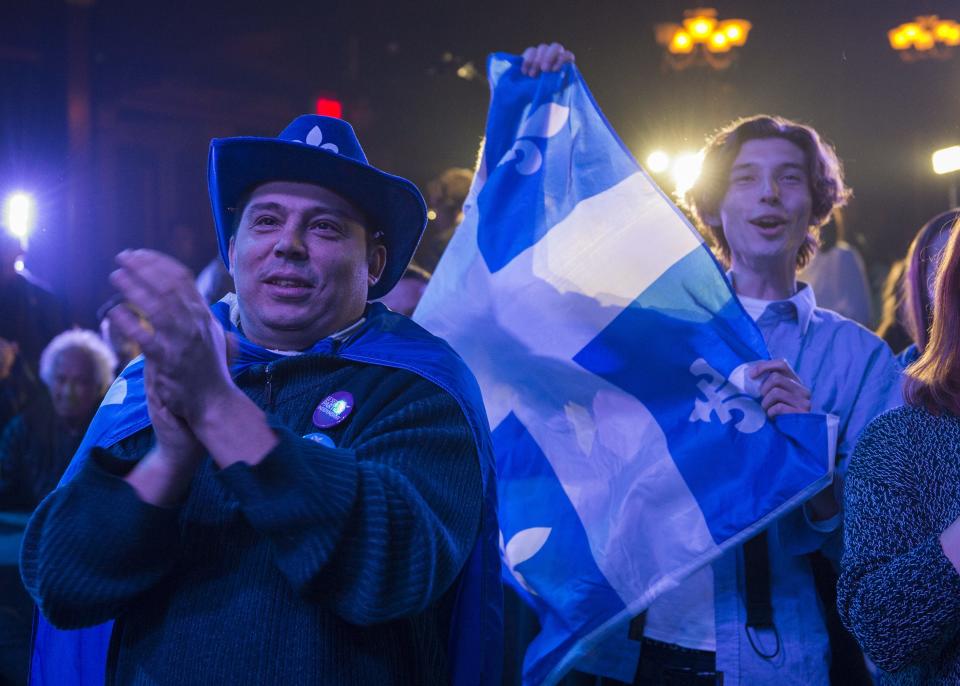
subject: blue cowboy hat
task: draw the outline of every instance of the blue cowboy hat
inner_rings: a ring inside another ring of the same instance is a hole
[[[403,274],[420,240],[427,221],[426,208],[422,195],[412,182],[382,171],[370,165],[350,124],[340,119],[315,115],[302,115],[289,124],[276,138],[242,137],[211,140],[208,169],[208,184],[221,256],[228,265],[228,248],[238,204],[242,197],[261,184],[278,180],[304,182],[319,185],[345,198],[365,214],[372,230],[379,231],[387,253],[386,266],[378,282],[369,289],[368,299],[377,299],[390,291]]]

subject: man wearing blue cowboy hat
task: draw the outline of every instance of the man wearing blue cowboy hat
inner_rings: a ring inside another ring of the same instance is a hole
[[[425,205],[415,185],[370,166],[349,124],[325,117],[301,116],[275,138],[214,139],[210,148],[209,185],[220,250],[235,280],[237,293],[207,310],[187,269],[165,255],[143,250],[120,253],[111,281],[127,302],[111,312],[111,323],[140,344],[145,358],[130,365],[109,392],[62,485],[41,504],[29,524],[21,556],[22,574],[45,619],[37,628],[32,676],[35,683],[206,684],[483,684],[500,682],[499,563],[490,437],[476,382],[453,350],[409,320],[367,300],[385,295],[402,275],[425,227]]]

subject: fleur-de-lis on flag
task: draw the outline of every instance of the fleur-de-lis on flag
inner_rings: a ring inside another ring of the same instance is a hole
[[[545,544],[552,530],[548,527],[535,527],[518,531],[505,546],[502,530],[500,534],[499,543],[501,554],[508,568],[519,584],[531,594],[538,595],[528,584],[520,572],[516,571],[516,566],[532,558]]]
[[[698,358],[690,367],[691,374],[705,377],[698,382],[698,388],[706,400],[696,399],[693,410],[689,418],[691,422],[696,421],[710,422],[714,413],[723,425],[729,423],[733,418],[731,410],[736,410],[741,414],[741,418],[734,425],[739,432],[750,434],[762,428],[766,421],[766,415],[759,403],[745,391],[741,390],[741,386],[746,387],[746,364],[732,371],[730,381],[710,366],[703,358]]]
[[[531,175],[541,168],[543,160],[541,151],[532,138],[550,138],[556,135],[566,123],[569,116],[569,107],[562,106],[555,103],[547,103],[539,107],[529,116],[524,120],[520,128],[517,139],[513,146],[501,159],[497,166],[516,160],[516,172],[525,175]]]

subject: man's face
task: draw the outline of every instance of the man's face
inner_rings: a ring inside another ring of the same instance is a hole
[[[256,188],[244,209],[236,234],[230,244],[229,257],[239,303],[241,322],[245,335],[255,342],[268,348],[293,350],[305,348],[353,322],[362,315],[372,277],[379,277],[385,262],[385,250],[381,245],[369,250],[362,214],[342,197],[317,185],[294,182],[271,182]]]
[[[782,138],[751,139],[743,144],[731,168],[727,190],[719,209],[719,220],[730,248],[732,265],[754,269],[786,264],[792,269],[810,226],[812,200],[805,156],[801,148]]]
[[[99,383],[94,362],[84,350],[77,348],[67,348],[58,354],[54,362],[50,391],[56,415],[69,423],[85,421],[91,416],[102,398],[102,390]]]

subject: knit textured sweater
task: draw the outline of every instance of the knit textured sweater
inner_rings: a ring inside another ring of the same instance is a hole
[[[884,671],[881,684],[960,684],[960,576],[942,550],[938,537],[960,514],[960,419],[947,413],[937,417],[919,408],[901,407],[879,416],[864,431],[855,449],[845,484],[845,542],[837,601],[842,619],[869,656]]]
[[[142,502],[122,477],[153,444],[152,431],[144,430],[106,451],[97,450],[75,479],[43,501],[26,532],[21,561],[25,582],[46,617],[59,628],[87,626],[116,618],[107,669],[110,684],[437,684],[448,682],[447,647],[454,583],[474,543],[480,520],[482,490],[475,444],[461,409],[449,394],[411,372],[356,363],[325,355],[300,355],[246,370],[235,381],[266,412],[280,443],[255,467],[240,462],[220,471],[208,458],[197,472],[184,505],[165,509]],[[332,448],[303,437],[318,430],[311,418],[318,403],[335,391],[350,391],[356,403],[345,423],[322,431],[337,445]]]

